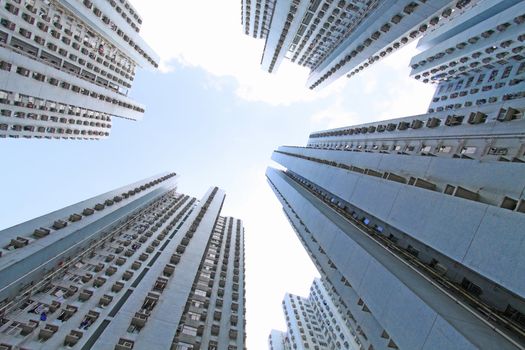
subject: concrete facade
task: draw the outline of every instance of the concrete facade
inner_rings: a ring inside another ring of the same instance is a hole
[[[313,308],[308,299],[303,297],[287,293],[284,298],[282,305],[287,324],[287,336],[290,342],[290,347],[293,349],[308,349],[306,348],[319,349],[326,348],[328,345],[316,318]]]
[[[142,20],[134,8],[126,1],[92,0],[64,0],[51,2],[42,0],[7,0],[0,9],[0,137],[88,139],[99,139],[109,136],[112,116],[134,120],[141,119],[144,107],[127,97],[133,81],[136,67],[145,65],[157,67],[158,58],[139,35]]]
[[[453,10],[442,13],[447,21],[438,20],[419,45],[424,51],[412,60],[412,75],[426,83],[438,83],[436,93],[427,113],[311,133],[306,147],[282,146],[271,157],[287,170],[267,169],[268,181],[282,204],[286,215],[324,279],[333,288],[334,297],[355,330],[360,344],[366,349],[525,349],[525,288],[522,228],[525,224],[525,136],[522,48],[525,5],[522,1],[487,0],[476,2],[458,2]]]
[[[282,304],[287,326],[287,333],[272,330],[269,337],[269,350],[280,349],[290,349],[299,350],[312,349],[316,350],[325,349],[348,349],[357,350],[362,349],[356,334],[345,314],[340,313],[341,309],[337,301],[333,299],[332,288],[328,282],[316,278],[311,286],[308,298],[286,293]]]
[[[286,332],[284,332],[277,330],[271,330],[270,334],[268,338],[268,345],[270,350],[290,350],[290,346],[288,337]]]
[[[481,2],[462,14],[451,19],[426,35],[419,41],[418,46],[423,51],[411,60],[412,76],[426,83],[439,83],[435,95],[429,108],[429,112],[449,111],[472,106],[481,106],[487,104],[517,99],[525,97],[524,93],[525,59],[523,55],[523,43],[525,39],[525,4],[520,1],[502,1],[493,0]]]
[[[241,21],[245,34],[257,38],[266,38],[268,32],[276,1],[277,0],[242,0],[241,15]]]
[[[475,5],[479,1],[455,1],[445,0],[425,1],[397,0],[393,1],[329,0],[284,0],[276,1],[269,25],[261,61],[262,68],[271,73],[277,71],[281,62],[286,58],[310,69],[310,75],[306,85],[311,89],[322,87],[345,75],[350,77],[419,37],[439,24],[451,20],[459,13]],[[253,35],[247,24],[244,29],[246,35]],[[245,1],[243,1],[243,19],[247,17],[245,9]]]
[[[218,188],[211,188],[200,201],[176,192],[175,174],[165,174],[130,185],[73,205],[2,231],[2,254],[0,258],[2,323],[0,327],[0,346],[4,349],[56,349],[60,348],[89,349],[229,349],[245,349],[244,230],[240,220],[220,216],[225,194]]]
[[[523,299],[492,280],[470,270],[460,262],[454,260],[412,237],[413,233],[399,230],[395,222],[380,220],[353,200],[358,197],[377,192],[389,194],[387,186],[370,186],[360,183],[362,194],[324,167],[311,166],[306,173],[294,167],[285,172],[269,169],[267,173],[269,181],[282,203],[286,213],[322,276],[332,284],[359,340],[365,349],[386,349],[395,347],[412,349],[441,348],[453,349],[498,348],[517,349],[523,344],[518,331],[507,332],[505,325],[514,323],[519,331],[519,316],[511,310],[523,310]],[[441,225],[454,224],[439,216],[447,211],[438,203],[439,211],[434,212],[426,206],[418,212],[407,211],[408,216],[404,221],[418,224],[429,217],[439,219]],[[468,303],[474,303],[481,310],[498,307],[500,320],[494,324],[486,320],[479,311],[470,307]],[[442,232],[461,233],[456,227],[436,227],[436,239],[448,240],[451,236],[443,236]],[[456,221],[470,220],[468,211],[456,206]],[[311,178],[314,173],[339,188],[325,188],[317,179]],[[416,197],[401,196],[398,213]],[[504,274],[514,274],[520,271],[513,260]],[[498,257],[485,257],[484,261],[497,262]],[[486,246],[495,243],[493,239],[485,241]],[[507,263],[511,255],[502,254]],[[350,192],[356,193],[354,198],[347,197]],[[456,242],[452,240],[449,244],[451,248]],[[287,167],[292,163],[282,161]],[[522,215],[516,212],[515,218]]]

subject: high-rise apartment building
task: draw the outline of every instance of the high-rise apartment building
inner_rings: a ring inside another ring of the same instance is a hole
[[[347,315],[365,349],[385,349],[394,347],[416,349],[443,345],[443,348],[519,349],[524,347],[525,311],[525,282],[523,278],[522,230],[525,220],[523,141],[525,126],[523,118],[505,122],[497,120],[502,110],[523,110],[525,106],[503,104],[459,111],[468,117],[447,117],[436,113],[330,131],[312,135],[308,147],[281,147],[271,157],[288,170],[268,169],[267,176],[286,213],[321,274],[333,285],[346,309]]]
[[[276,0],[243,0],[241,6],[241,21],[245,34],[257,38],[266,38],[268,32]]]
[[[176,192],[175,174],[167,174],[137,182],[1,231],[0,281],[0,348],[5,349],[54,349],[66,347],[76,349],[185,349],[245,349],[244,230],[240,220],[220,215],[225,193],[216,187],[210,189],[201,200]]]
[[[341,313],[341,306],[333,291],[333,287],[326,281],[316,278],[313,283],[310,289],[309,301],[312,306],[328,344],[331,349],[349,349],[356,350],[361,349],[358,339],[355,332],[345,314]]]
[[[0,137],[99,139],[109,136],[113,116],[134,120],[141,119],[144,107],[126,96],[132,84],[137,66],[157,66],[158,58],[139,35],[142,19],[127,0],[61,0],[57,1],[37,0],[5,0],[0,8]]]
[[[481,1],[460,16],[456,16],[427,34],[417,44],[423,51],[414,57],[411,62],[412,76],[426,83],[440,83],[428,111],[455,110],[461,108],[517,99],[525,97],[523,82],[525,74],[525,56],[523,44],[525,40],[525,2],[517,0],[512,1]]]
[[[356,350],[361,349],[358,339],[346,315],[339,312],[340,308],[332,297],[332,292],[325,287],[326,282],[316,278],[310,289],[310,295],[306,298],[287,293],[282,303],[287,325],[287,333],[272,330],[269,339],[270,350],[279,349],[289,349],[300,350],[311,349],[315,350],[330,349],[349,349]]]
[[[273,4],[273,11],[268,25],[269,29],[262,35],[266,40],[261,62],[263,69],[271,73],[276,71],[285,58],[310,69],[310,75],[306,85],[311,89],[325,86],[346,74],[350,77],[412,41],[431,29],[454,18],[477,4],[478,0],[436,0],[432,1],[420,0],[373,1],[349,0],[276,0]],[[255,22],[256,18],[243,21],[245,33],[251,36],[260,22]],[[264,12],[263,28],[267,26],[269,13]],[[243,1],[243,19],[248,18],[247,7]],[[258,17],[263,18],[262,10]]]
[[[308,299],[295,295],[287,293],[282,303],[283,309],[287,324],[287,336],[290,342],[290,349],[322,349],[327,348],[328,345],[320,327],[314,310]]]
[[[421,40],[421,47],[426,49],[412,60],[413,75],[427,82],[440,82],[428,113],[312,133],[305,147],[281,147],[272,155],[286,170],[267,169],[267,177],[297,234],[324,278],[332,287],[362,346],[366,349],[420,349],[435,348],[458,349],[525,349],[525,289],[522,227],[525,223],[525,131],[522,50],[524,2],[488,0],[471,4],[460,11],[452,11],[451,18]]]
[[[290,345],[289,340],[286,333],[278,330],[271,330],[270,334],[268,338],[268,345],[270,350],[290,350]]]

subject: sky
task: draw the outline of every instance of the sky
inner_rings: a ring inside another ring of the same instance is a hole
[[[375,64],[351,79],[342,78],[322,91],[310,91],[305,86],[307,71],[288,62],[283,63],[276,74],[266,74],[259,66],[264,41],[244,36],[241,25],[239,0],[203,0],[199,1],[159,0],[131,0],[143,19],[142,36],[161,57],[161,70],[139,70],[129,97],[147,106],[143,120],[137,122],[114,118],[110,139],[96,141],[0,139],[0,148],[3,159],[0,180],[3,185],[0,200],[0,230],[63,207],[164,171],[176,171],[180,176],[179,191],[200,198],[210,186],[219,186],[227,192],[223,215],[241,218],[245,226],[247,321],[247,346],[249,350],[267,349],[267,336],[272,328],[285,330],[286,326],[280,305],[286,291],[306,297],[313,278],[318,274],[284,215],[264,176],[266,166],[279,166],[270,160],[272,151],[281,145],[305,145],[309,134],[314,131],[398,117],[425,112],[433,92],[432,87],[409,78],[408,62],[417,51],[414,44]]]

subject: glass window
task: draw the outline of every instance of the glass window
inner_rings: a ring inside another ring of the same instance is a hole
[[[497,70],[493,70],[490,75],[488,80],[489,82],[495,80],[496,77],[499,71]]]
[[[202,290],[198,289],[195,290],[195,295],[204,296],[204,297],[206,296],[206,292]]]
[[[192,336],[196,336],[197,334],[197,328],[186,325],[184,325],[181,332],[184,334],[186,334]]]
[[[507,66],[509,67],[506,67],[503,73],[501,78],[503,79],[507,78],[510,74],[510,71],[511,73],[513,67],[511,66]]]
[[[482,83],[485,77],[485,74],[480,74],[477,80],[476,85],[478,85]]]
[[[443,146],[439,147],[439,152],[444,153],[450,153],[452,149],[452,147],[450,146]]]
[[[461,154],[473,154],[475,153],[477,148],[475,147],[463,147],[461,151]]]
[[[520,65],[516,73],[516,75],[523,74],[521,73],[525,72],[525,62],[521,64]]]
[[[200,320],[200,315],[197,313],[192,312],[188,312],[188,316],[191,320],[195,320],[196,321]]]

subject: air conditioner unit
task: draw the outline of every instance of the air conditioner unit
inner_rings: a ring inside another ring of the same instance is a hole
[[[520,113],[520,111],[516,109],[509,107],[506,109],[500,109],[500,111],[498,115],[497,120],[501,122],[508,121],[510,121],[514,119],[517,119]]]
[[[468,122],[470,124],[478,124],[483,123],[486,121],[487,115],[483,113],[478,111],[479,112],[473,112],[469,115]]]
[[[432,117],[427,120],[426,126],[430,128],[438,127],[440,125],[441,121],[439,118]]]

